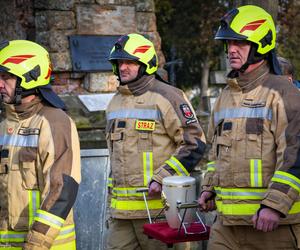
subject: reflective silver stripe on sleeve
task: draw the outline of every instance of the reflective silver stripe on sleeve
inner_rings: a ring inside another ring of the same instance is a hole
[[[60,235],[65,235],[71,233],[75,231],[75,228],[73,227],[71,227],[66,229],[62,228],[59,234]]]
[[[53,218],[44,214],[40,213],[37,212],[36,218],[37,217],[43,219],[53,224],[59,226],[57,227],[62,227],[63,225],[63,223],[57,220],[56,220]]]

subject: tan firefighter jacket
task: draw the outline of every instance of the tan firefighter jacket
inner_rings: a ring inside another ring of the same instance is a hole
[[[75,200],[80,180],[80,152],[77,132],[74,123],[62,110],[44,105],[37,96],[33,102],[17,106],[4,104],[4,119],[0,125],[0,147],[1,151],[0,172],[0,249],[22,249],[25,240],[31,244],[42,244],[34,249],[75,249],[75,231],[73,219],[72,207]]]
[[[141,218],[147,218],[142,193],[135,192],[137,188],[147,187],[152,179],[162,184],[162,179],[167,176],[178,175],[188,175],[202,157],[205,147],[205,137],[192,108],[184,93],[180,90],[157,80],[152,76],[142,76],[138,81],[119,87],[118,92],[111,101],[107,109],[107,141],[109,146],[111,163],[112,190],[111,211],[113,217],[126,219]],[[150,199],[146,197],[153,216],[163,208],[160,197]]]
[[[284,224],[300,223],[300,201],[299,197],[300,183],[300,94],[295,87],[282,76],[270,74],[268,65],[265,61],[260,67],[249,73],[236,78],[228,78],[228,86],[224,89],[215,104],[210,123],[208,135],[212,144],[210,155],[211,162],[208,163],[208,171],[202,186],[203,190],[214,191],[216,195],[217,208],[220,218],[225,225],[250,225],[252,216],[262,207],[267,206],[278,211],[283,215],[279,223]]]

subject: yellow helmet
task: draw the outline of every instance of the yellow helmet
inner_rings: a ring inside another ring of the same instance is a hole
[[[226,14],[221,20],[221,24],[215,36],[215,39],[220,40],[246,40],[251,42],[257,45],[257,52],[262,55],[266,54],[270,51],[275,48],[276,32],[274,22],[270,14],[269,14],[263,9],[257,6],[251,5],[246,5],[241,7],[233,9]]]
[[[131,60],[139,62],[145,65],[145,70],[146,74],[152,74],[156,72],[158,68],[158,61],[155,49],[153,43],[140,34],[128,34],[119,38],[113,47],[110,53],[109,60],[112,65],[114,74],[118,75],[117,60]]]
[[[47,85],[50,81],[50,79],[52,68],[50,61],[48,52],[41,46],[36,43],[30,41],[24,40],[12,40],[14,41],[5,42],[0,45],[0,70],[8,72],[20,78],[21,79],[20,86],[26,90],[32,89],[41,86]]]
[[[65,104],[53,91],[50,84],[52,68],[48,52],[43,47],[36,43],[26,40],[14,40],[10,41],[7,41],[0,43],[0,71],[7,72],[17,76],[17,81],[15,93],[15,99],[14,103],[17,105],[21,103],[21,98],[31,94],[39,94],[43,99],[45,101],[52,106],[63,109],[66,109]]]

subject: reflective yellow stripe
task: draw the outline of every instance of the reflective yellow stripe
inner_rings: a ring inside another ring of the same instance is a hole
[[[267,189],[247,188],[228,188],[214,187],[215,191],[218,197],[222,199],[235,200],[243,200],[247,199],[248,200],[262,200],[263,197]]]
[[[61,228],[59,235],[55,238],[55,240],[59,240],[68,238],[74,236],[75,236],[75,227],[73,223],[72,225],[66,226]]]
[[[262,163],[261,159],[251,159],[250,162],[250,175],[251,187],[262,187],[263,183],[262,182]]]
[[[141,196],[139,197],[143,196],[143,193],[139,192],[136,192],[136,189],[141,188],[146,188],[144,187],[139,187],[127,188],[123,188],[117,187],[119,188],[113,188],[112,193],[113,195],[121,197],[139,196]],[[148,194],[148,192],[145,193]]]
[[[29,222],[29,228],[32,225],[34,217],[36,216],[36,212],[37,210],[40,206],[40,192],[36,190],[28,190],[28,198],[29,202],[28,209],[29,218],[28,224]]]
[[[217,209],[219,212],[225,215],[251,215],[255,214],[260,207],[260,204],[223,204],[222,201],[216,201]],[[300,201],[298,201],[294,203],[292,207],[289,211],[288,214],[295,214],[300,213]]]
[[[216,202],[217,208],[217,210],[221,213],[225,215],[252,215],[260,208],[260,204],[223,204],[222,201],[218,201]]]
[[[288,214],[295,214],[300,213],[300,201],[298,201],[294,203],[291,209],[290,209]]]
[[[215,172],[215,161],[210,161],[212,162],[208,162],[207,165],[207,171],[213,172],[214,170]]]
[[[21,232],[11,231],[0,231],[0,243],[21,243],[25,242],[25,238],[26,238],[28,232],[26,231]],[[75,236],[75,227],[73,223],[72,225],[66,226],[61,229],[59,234],[56,238],[55,240],[59,240],[68,238],[69,237]],[[11,249],[6,247],[5,249]],[[1,246],[0,248],[1,250]]]
[[[172,168],[176,171],[177,175],[181,176],[182,175],[190,176],[189,175],[189,174],[185,167],[184,167],[173,155],[170,159],[165,162],[166,163]]]
[[[146,210],[145,202],[143,201],[129,201],[119,200],[112,198],[111,201],[111,208],[113,208],[119,210]],[[162,201],[160,200],[148,200],[147,202],[149,210],[150,209],[162,209],[163,207]]]
[[[299,192],[300,192],[300,179],[293,175],[286,172],[280,171],[275,171],[274,175],[271,180],[271,181],[276,182],[282,183],[286,184],[290,186]]]
[[[27,232],[22,231],[24,232],[8,231],[0,231],[0,243],[14,242],[18,243],[19,242],[24,242],[27,234]]]
[[[1,247],[0,245],[0,250],[21,250],[24,248],[20,247]]]
[[[153,175],[153,153],[151,152],[143,152],[143,161],[144,179],[144,186],[147,186],[149,183]]]
[[[113,178],[108,178],[107,183],[108,188],[109,187],[113,187]]]
[[[58,229],[62,229],[61,228],[63,225],[65,220],[55,215],[40,209],[38,210],[37,211],[36,215],[34,218],[35,221],[38,221],[45,224]]]
[[[76,243],[74,239],[73,241],[65,243],[54,245],[49,249],[51,250],[76,250]]]

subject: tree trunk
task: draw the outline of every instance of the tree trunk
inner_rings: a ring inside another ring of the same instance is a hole
[[[201,66],[202,66],[201,83],[201,94],[200,103],[200,107],[199,107],[201,111],[210,112],[210,102],[208,94],[208,84],[210,68],[210,64],[209,60],[204,60],[204,61]]]
[[[261,7],[267,11],[267,12],[271,14],[274,20],[275,23],[277,19],[278,9],[278,0],[263,0],[265,1],[259,0],[235,0],[235,7],[239,7],[239,6],[251,4],[252,5],[256,5]]]

